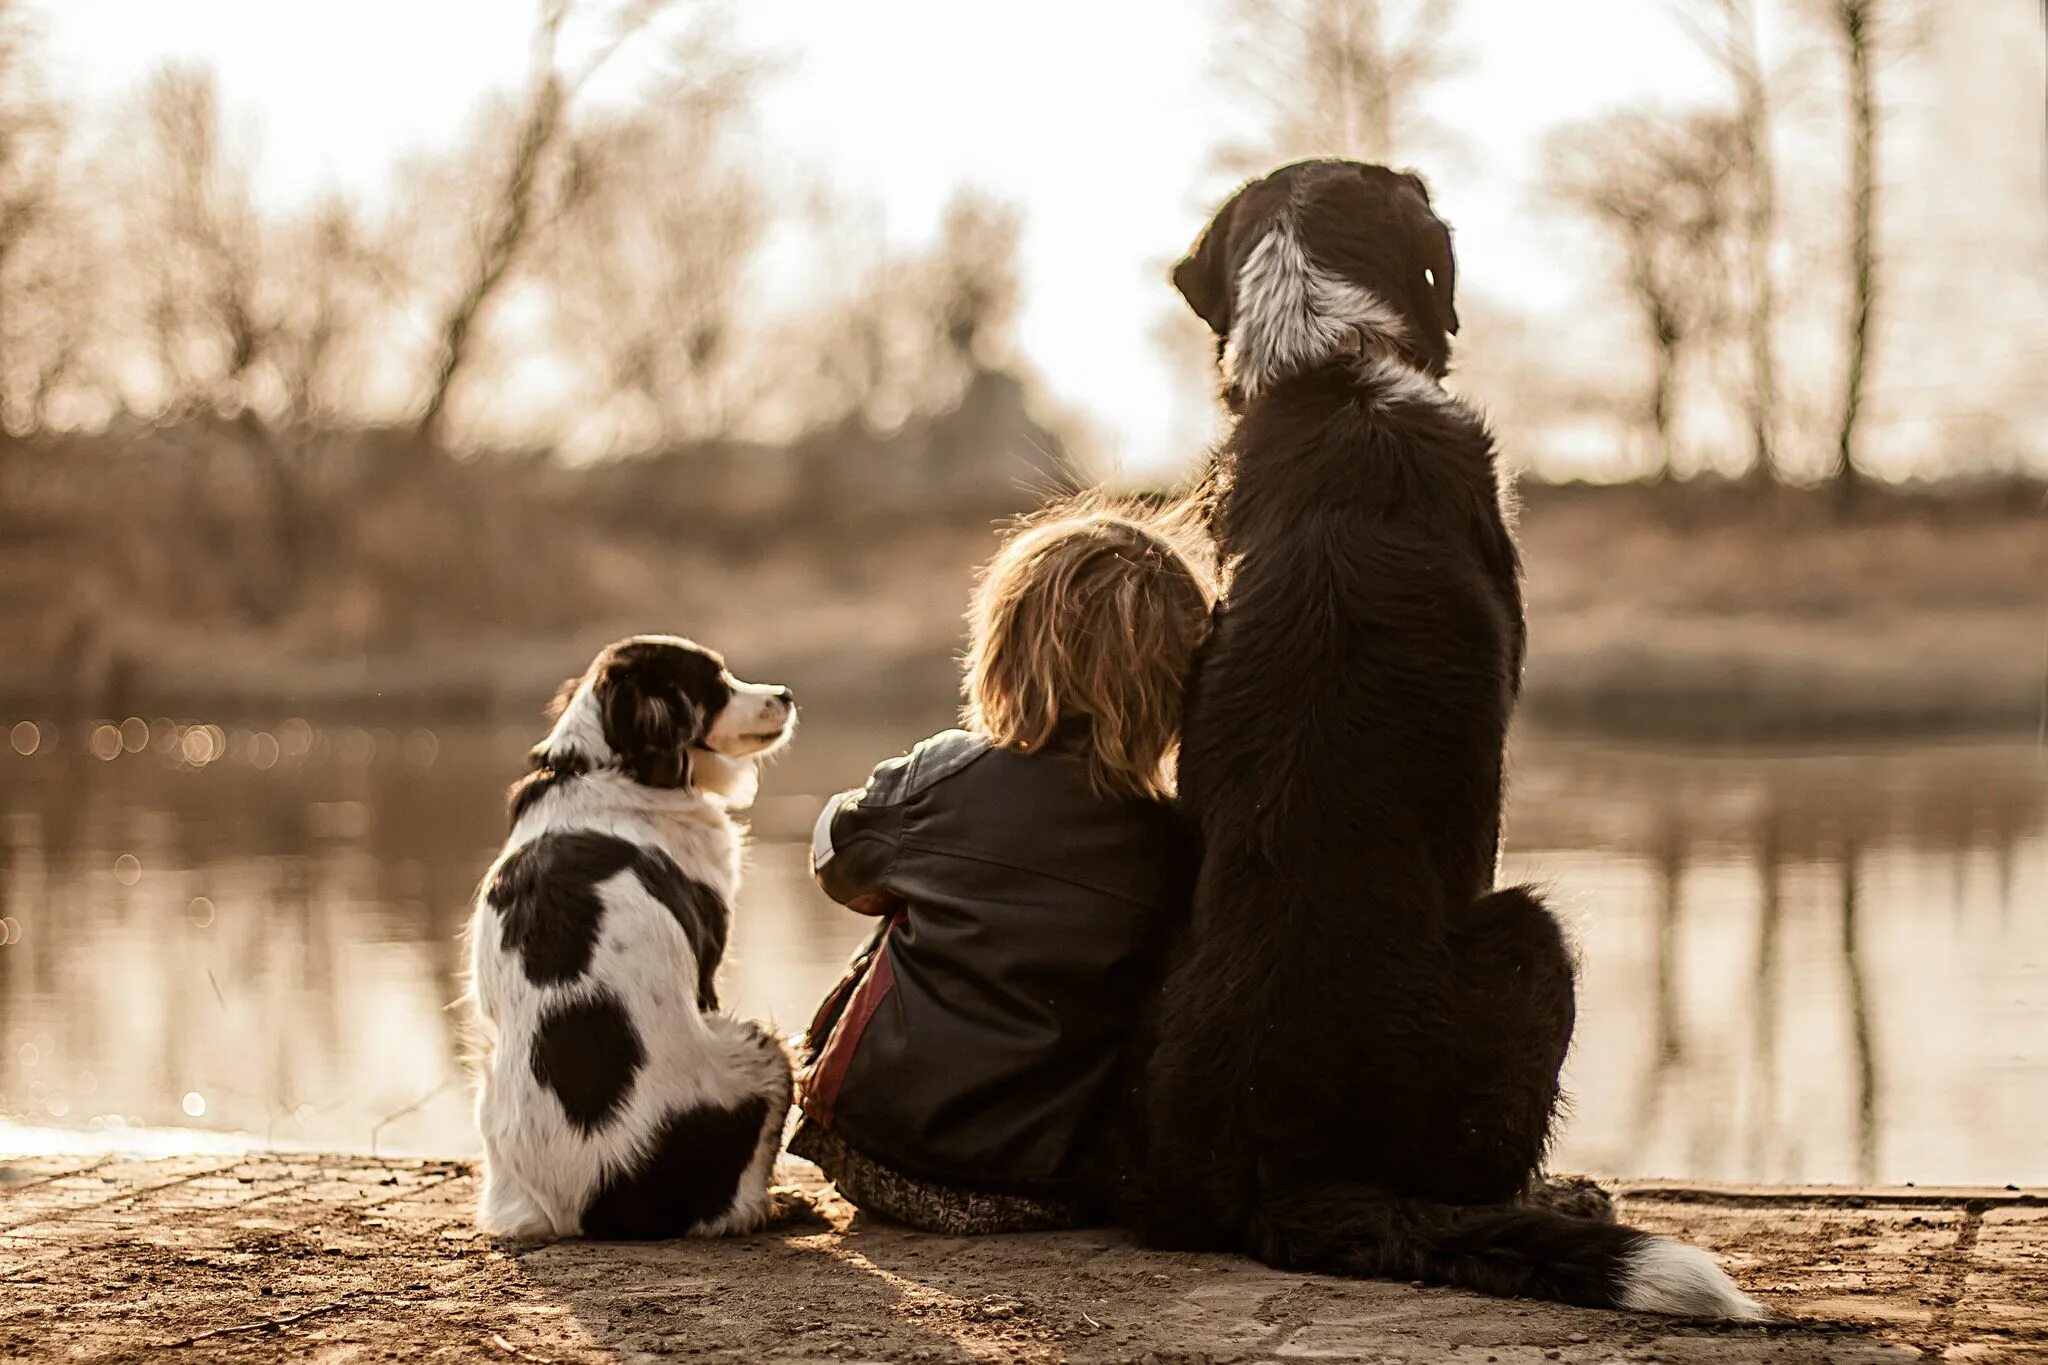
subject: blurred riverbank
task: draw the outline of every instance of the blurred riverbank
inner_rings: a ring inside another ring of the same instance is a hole
[[[109,462],[65,467],[10,451],[0,470],[0,622],[13,646],[0,657],[0,705],[16,714],[95,719],[158,714],[455,718],[528,714],[605,641],[633,631],[676,630],[721,647],[741,674],[787,682],[803,695],[853,710],[949,707],[967,592],[1004,519],[1056,486],[1048,463],[932,496],[893,463],[940,469],[981,444],[1032,449],[1020,405],[993,420],[872,440],[857,460],[841,444],[825,455],[736,449],[567,471],[553,464],[396,457],[375,445],[324,459],[320,483],[279,492],[229,469]],[[1532,638],[1523,714],[1540,725],[1644,736],[1742,738],[2031,730],[2041,723],[2048,666],[2048,490],[2035,481],[1871,491],[1853,521],[1837,518],[1824,492],[1700,483],[1526,487],[1521,522]],[[806,468],[842,470],[828,486],[808,481]]]
[[[1536,488],[1528,492],[1522,531],[1531,635],[1523,717],[1540,723],[1647,736],[1785,739],[2037,728],[2048,702],[2048,492],[2037,483],[1874,491],[1854,521],[1838,519],[1822,491],[1782,489],[1760,497],[1722,484]]]

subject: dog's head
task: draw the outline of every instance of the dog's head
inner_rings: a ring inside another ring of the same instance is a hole
[[[678,636],[644,635],[621,640],[601,651],[584,675],[565,684],[556,726],[535,757],[552,763],[582,759],[594,767],[615,766],[640,785],[658,788],[692,788],[716,792],[741,805],[751,798],[753,761],[786,744],[798,716],[789,688],[736,680],[717,653]]]
[[[1454,302],[1455,266],[1449,228],[1433,213],[1426,185],[1412,174],[1352,161],[1322,160],[1289,164],[1240,189],[1217,211],[1173,273],[1173,282],[1191,307],[1216,333],[1228,388],[1234,399],[1249,398],[1278,379],[1343,355],[1392,356],[1439,379],[1449,368],[1449,336],[1459,329]]]

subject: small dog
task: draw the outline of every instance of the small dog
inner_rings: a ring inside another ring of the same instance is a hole
[[[798,715],[788,688],[739,682],[712,651],[675,636],[639,636],[613,644],[564,688],[554,729],[531,754],[531,772],[511,789],[511,835],[479,889],[470,926],[471,994],[483,1044],[476,1116],[486,1155],[476,1225],[487,1234],[523,1238],[645,1239],[752,1232],[770,1216],[768,1183],[791,1098],[791,1066],[781,1040],[765,1026],[719,1014],[715,983],[740,875],[741,833],[727,812],[752,804],[757,761],[788,742]]]
[[[1144,1088],[1147,1140],[1140,1231],[1161,1246],[1246,1250],[1277,1267],[1444,1282],[1494,1293],[1707,1317],[1760,1315],[1704,1252],[1609,1222],[1566,1216],[1525,1200],[1547,1145],[1575,1013],[1572,956],[1552,915],[1529,888],[1495,889],[1506,733],[1520,678],[1524,633],[1517,553],[1500,504],[1493,441],[1480,416],[1441,387],[1457,322],[1451,237],[1416,176],[1355,162],[1291,164],[1237,192],[1213,217],[1173,280],[1216,334],[1235,428],[1219,454],[1208,510],[1231,584],[1188,687],[1179,773],[1182,800],[1204,847],[1190,929],[1164,986]]]

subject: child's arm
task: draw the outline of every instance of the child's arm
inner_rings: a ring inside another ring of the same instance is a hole
[[[880,764],[864,788],[851,790],[829,799],[814,829],[811,848],[812,873],[823,890],[834,900],[863,914],[885,914],[897,899],[883,887],[900,845],[910,759],[908,755]]]

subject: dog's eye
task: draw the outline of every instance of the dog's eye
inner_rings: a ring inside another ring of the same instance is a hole
[[[1426,268],[1423,272],[1426,281],[1433,289],[1436,285],[1436,279],[1433,270]]]

